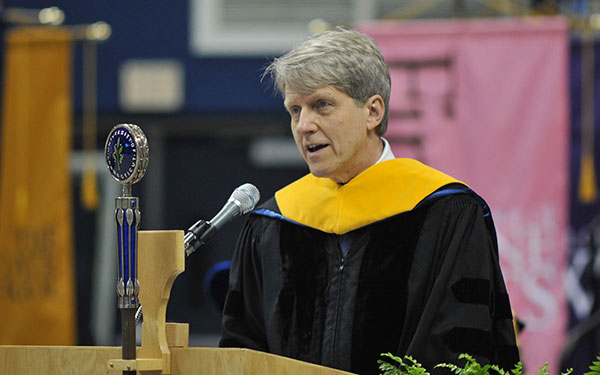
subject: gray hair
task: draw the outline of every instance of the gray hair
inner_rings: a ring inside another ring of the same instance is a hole
[[[385,110],[382,122],[376,127],[376,132],[380,137],[387,130],[391,84],[389,69],[378,46],[371,37],[356,31],[338,28],[315,35],[281,57],[275,59],[266,69],[263,76],[271,76],[278,91],[284,96],[286,87],[303,94],[311,93],[320,88],[327,86],[332,86],[345,93],[362,105],[372,96],[378,94],[382,96],[385,106]]]

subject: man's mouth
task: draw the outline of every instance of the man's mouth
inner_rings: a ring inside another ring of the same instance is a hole
[[[328,144],[311,144],[313,145],[308,145],[306,148],[308,152],[313,153],[318,151],[328,146]]]

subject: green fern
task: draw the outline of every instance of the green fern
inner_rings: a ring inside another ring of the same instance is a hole
[[[536,374],[539,375],[549,375],[550,371],[549,373],[548,366],[548,362],[546,362],[541,366],[539,368],[537,372],[536,370]]]
[[[454,364],[448,363],[440,363],[433,368],[446,368],[456,375],[523,375],[523,367],[522,362],[518,362],[511,371],[507,371],[496,365],[487,365],[481,366],[473,356],[465,353],[459,355],[459,359],[466,359],[465,367],[460,367]],[[379,368],[382,371],[380,375],[430,375],[424,367],[416,360],[410,356],[406,355],[402,358],[388,353],[382,353],[381,355],[391,360],[378,360]],[[592,370],[583,375],[600,375],[600,354],[589,368]],[[536,375],[551,375],[548,366],[548,362],[546,362],[536,370]],[[573,370],[571,367],[560,375],[571,375]]]
[[[496,365],[486,365],[482,366],[478,363],[476,359],[468,354],[464,353],[459,355],[459,359],[466,359],[466,362],[463,368],[460,367],[453,364],[444,363],[436,365],[435,368],[447,368],[451,371],[457,375],[490,375],[490,370],[492,370],[491,374],[504,375],[508,375],[503,369]]]
[[[495,371],[497,374],[502,375],[508,375],[510,374],[503,369],[496,365],[490,365],[490,367],[489,368]]]
[[[436,368],[447,368],[454,373],[458,375],[459,375],[462,373],[463,369],[453,364],[443,363],[435,366],[433,367]]]
[[[584,375],[600,375],[600,355],[596,357],[596,361],[592,362],[592,366],[591,364],[589,367],[591,371],[585,373]]]
[[[515,366],[515,368],[511,370],[512,374],[515,375],[522,375],[523,371],[523,366],[521,361],[519,361]]]
[[[382,372],[381,375],[429,375],[425,368],[413,358],[405,354],[404,359],[397,356],[395,356],[390,353],[383,353],[380,355],[387,357],[391,359],[398,364],[398,366],[383,360],[378,360],[379,368]]]

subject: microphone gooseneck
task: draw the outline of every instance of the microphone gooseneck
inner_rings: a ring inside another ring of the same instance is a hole
[[[184,237],[184,246],[187,257],[196,250],[210,241],[222,226],[229,222],[235,217],[243,215],[251,211],[256,205],[260,199],[260,192],[253,184],[245,183],[234,190],[231,196],[223,207],[210,221],[200,220],[190,227]],[[135,314],[135,321],[140,322],[143,318],[143,313],[142,306],[139,306]]]
[[[256,205],[260,199],[260,192],[255,186],[249,183],[245,183],[234,190],[224,206],[210,221],[200,220],[190,227],[184,238],[184,246],[187,257],[196,250],[210,241],[222,226],[227,223],[235,217],[243,215],[251,211]]]

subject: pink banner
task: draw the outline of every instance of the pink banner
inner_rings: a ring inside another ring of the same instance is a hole
[[[520,337],[521,357],[529,375],[548,360],[552,373],[558,373],[558,360],[566,332],[567,312],[563,284],[567,253],[567,146],[568,142],[567,47],[567,23],[559,18],[537,18],[533,19],[491,19],[487,20],[386,22],[364,25],[360,29],[374,37],[389,63],[392,77],[391,118],[387,136],[397,157],[414,157],[465,182],[486,199],[492,210],[498,233],[501,262],[515,316],[527,325]]]

